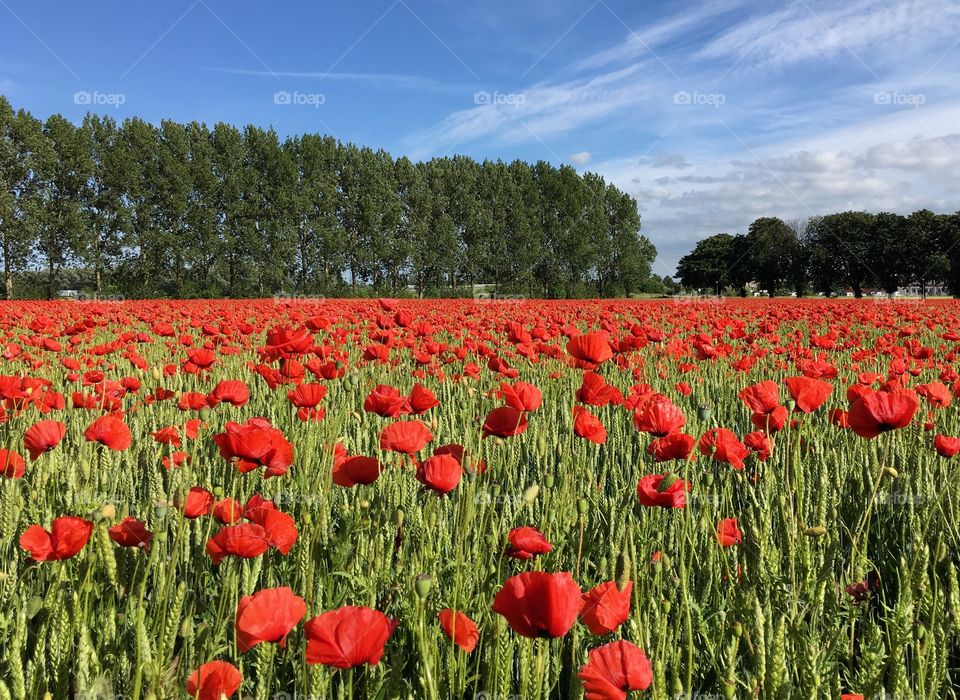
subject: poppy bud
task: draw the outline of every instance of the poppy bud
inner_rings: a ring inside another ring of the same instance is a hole
[[[162,375],[160,371],[157,367],[153,367],[151,370],[151,375],[154,380],[160,380]]]
[[[826,528],[822,526],[813,526],[808,528],[803,532],[809,537],[814,538],[818,538],[826,534]]]
[[[433,579],[429,574],[421,574],[416,577],[415,582],[415,591],[417,596],[422,600],[426,599],[431,588]]]
[[[53,698],[52,694],[48,691],[46,692],[45,692],[43,696],[43,700],[53,700]]]
[[[370,506],[370,502],[365,499],[360,501],[359,505],[361,509],[368,509]]]
[[[351,373],[347,378],[348,382],[351,386],[355,388],[359,386],[360,382],[359,377],[356,373]]]
[[[192,618],[188,616],[183,621],[180,628],[180,636],[183,638],[187,638],[191,636],[193,629],[193,623]]]
[[[200,419],[204,421],[208,420],[210,416],[210,412],[209,408],[205,406],[205,407],[201,408],[198,414]]]
[[[724,681],[723,691],[725,698],[732,699],[736,697],[736,682],[734,678],[729,678]]]
[[[81,473],[85,481],[89,480],[91,471],[91,465],[88,459],[84,458],[80,461]]]
[[[398,526],[402,526],[404,522],[405,518],[405,512],[401,509],[396,510],[396,521]]]
[[[537,440],[537,448],[538,454],[542,457],[546,457],[548,447],[546,438],[542,433]]]
[[[523,493],[523,500],[526,504],[530,505],[534,503],[538,495],[539,491],[539,486],[536,484],[532,484],[531,486],[527,487]]]
[[[585,515],[588,509],[588,503],[586,499],[580,499],[578,501],[577,506],[577,510],[579,515]]]
[[[214,495],[218,497],[222,497],[223,493],[223,487],[218,485],[214,487],[212,491]]]
[[[885,467],[883,471],[888,477],[896,479],[899,475],[898,471],[892,467]]]
[[[707,473],[704,478],[704,481],[707,486],[711,486],[713,483],[714,479],[714,475],[711,473]]]
[[[553,474],[547,474],[544,479],[544,483],[545,487],[549,489],[553,488],[555,481]]]
[[[555,449],[557,459],[559,460],[563,458],[564,450],[564,448],[562,443],[558,443]]]
[[[785,405],[789,413],[793,412],[796,406],[796,402],[792,398],[786,400]]]
[[[663,493],[667,491],[676,481],[678,477],[675,473],[671,472],[664,476],[658,485],[657,490],[659,493]]]
[[[671,609],[671,602],[667,599],[663,599],[661,602],[661,607],[664,613],[669,613]]]
[[[711,415],[711,410],[709,405],[704,404],[699,406],[697,410],[698,420],[702,421],[706,421],[710,419]]]
[[[313,519],[313,514],[309,512],[307,512],[302,515],[303,523],[308,524],[312,523]]]
[[[736,637],[741,637],[743,632],[743,628],[741,622],[736,622],[733,626],[733,632]]]

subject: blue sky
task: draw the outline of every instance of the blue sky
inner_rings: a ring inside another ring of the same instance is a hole
[[[116,116],[272,125],[283,134],[313,131],[420,159],[459,152],[482,158],[546,160],[600,173],[638,198],[645,233],[660,249],[656,272],[672,275],[677,260],[701,237],[720,231],[741,232],[757,216],[774,215],[792,219],[849,208],[908,212],[923,206],[944,212],[960,209],[960,4],[953,0],[881,0],[766,2],[751,0],[640,3],[617,0],[388,0],[353,3],[180,0],[153,2],[40,3],[33,0],[0,0],[0,93],[41,117],[58,112],[78,121],[88,109]]]

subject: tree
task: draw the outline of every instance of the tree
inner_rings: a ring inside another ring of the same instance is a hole
[[[76,253],[83,263],[93,268],[94,290],[97,297],[102,293],[104,275],[112,270],[122,251],[122,234],[129,224],[129,215],[125,199],[130,164],[127,160],[128,151],[121,146],[119,129],[113,118],[87,115],[81,128],[81,132],[91,165],[90,175],[82,204],[85,210],[86,228],[77,244]]]
[[[775,296],[778,289],[789,279],[791,254],[798,246],[796,236],[792,229],[779,218],[770,217],[756,219],[749,227],[745,243],[747,248],[746,259],[748,266],[753,271],[753,280],[760,284],[771,298]]]
[[[732,283],[731,268],[734,262],[734,236],[727,233],[720,233],[698,241],[693,251],[679,260],[677,271],[682,286],[719,294],[723,289]]]
[[[906,221],[907,239],[909,243],[909,254],[906,258],[907,275],[920,286],[921,296],[926,297],[926,283],[932,280],[942,280],[947,274],[949,264],[940,244],[942,240],[943,218],[926,209],[912,212]]]
[[[825,293],[833,292],[841,285],[850,286],[856,298],[862,298],[864,283],[882,284],[880,277],[870,269],[866,263],[870,245],[870,232],[874,226],[874,216],[865,212],[850,211],[812,218],[809,224],[809,235],[811,262],[811,268],[815,270],[814,279],[816,286]]]
[[[92,171],[92,164],[80,130],[60,115],[53,115],[45,122],[43,131],[46,141],[37,149],[44,174],[41,186],[42,200],[36,244],[36,251],[45,270],[45,291],[47,299],[52,299],[57,291],[57,281],[60,270],[69,262],[71,252],[79,246],[84,238],[84,211],[82,206]]]
[[[46,152],[46,142],[41,123],[23,110],[14,113],[8,101],[0,95],[0,234],[2,245],[5,299],[12,299],[14,294],[14,274],[25,266],[32,248],[34,237],[32,232],[35,228],[41,211],[41,188],[46,169],[50,164]]]

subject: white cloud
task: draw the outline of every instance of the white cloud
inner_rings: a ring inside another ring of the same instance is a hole
[[[933,38],[954,36],[960,26],[960,6],[953,0],[861,0],[849,3],[796,2],[747,21],[728,30],[705,45],[699,55],[709,59],[729,58],[758,67],[777,67],[813,59],[824,59],[841,53],[850,55],[862,71],[872,74],[875,68],[857,54],[862,50],[888,46],[895,41],[897,53],[928,46]]]
[[[587,164],[592,158],[592,154],[588,151],[582,151],[570,155],[569,160],[576,165],[582,166]]]

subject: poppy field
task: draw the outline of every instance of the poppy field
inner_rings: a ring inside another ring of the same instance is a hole
[[[958,678],[960,454],[960,302],[766,300],[592,301],[274,299],[241,301],[6,302],[0,326],[0,432],[0,698],[523,698],[956,697]]]

